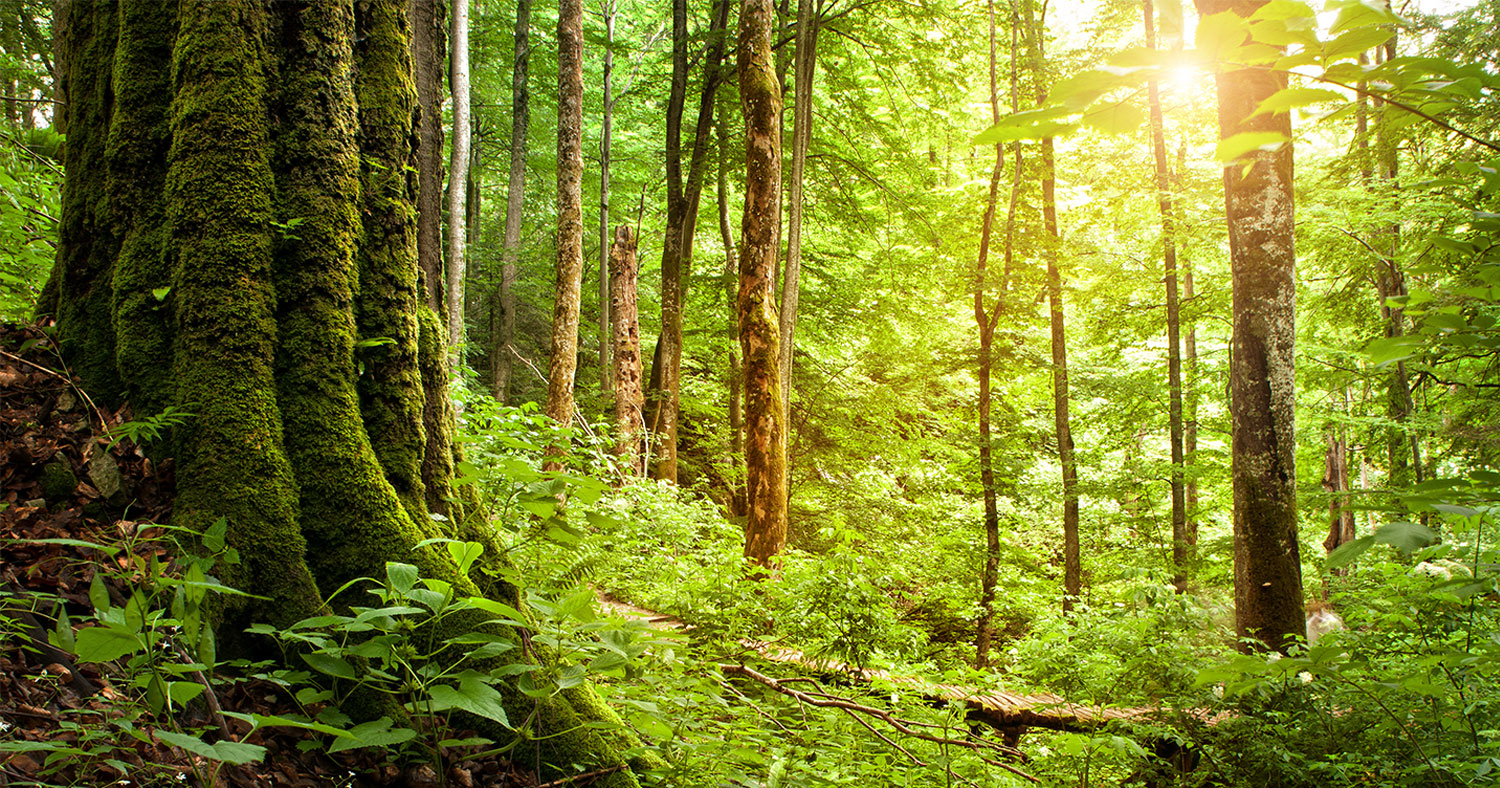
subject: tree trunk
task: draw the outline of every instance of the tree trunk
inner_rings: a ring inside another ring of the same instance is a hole
[[[821,7],[819,0],[798,0],[797,27],[795,38],[795,88],[793,113],[792,168],[789,190],[788,240],[781,295],[779,322],[780,340],[780,371],[785,414],[784,422],[790,429],[792,374],[799,293],[804,197],[804,173],[812,126],[812,98]]]
[[[1234,494],[1234,543],[1237,634],[1243,639],[1253,637],[1267,649],[1283,650],[1306,629],[1297,532],[1294,420],[1295,268],[1292,149],[1290,116],[1284,112],[1251,116],[1264,100],[1287,85],[1285,73],[1268,69],[1222,66],[1216,75],[1221,139],[1251,131],[1282,134],[1288,142],[1274,151],[1254,150],[1227,164],[1223,171],[1233,287],[1233,333],[1230,372],[1231,460]],[[1229,10],[1247,16],[1266,4],[1264,0],[1197,0],[1201,16]]]
[[[643,410],[644,405],[637,300],[637,270],[636,241],[630,225],[621,225],[616,229],[610,250],[609,273],[613,345],[613,380],[615,421],[618,432],[615,451],[630,475],[644,476],[647,449]]]
[[[1198,421],[1198,387],[1196,322],[1190,315],[1183,348],[1185,370],[1184,413],[1184,468],[1195,470],[1185,478],[1186,535],[1189,548],[1189,565],[1196,562],[1198,538],[1199,497],[1196,464]],[[1183,299],[1191,305],[1195,296],[1193,267],[1186,255],[1187,250],[1185,245],[1181,262],[1183,273]],[[1182,180],[1186,171],[1186,140],[1179,142],[1177,157],[1176,177],[1178,189],[1182,189]]]
[[[989,287],[987,267],[999,185],[1004,172],[1004,145],[996,143],[995,156],[981,228],[981,238],[975,267],[974,290],[974,314],[979,336],[977,367],[979,388],[978,399],[979,462],[984,506],[985,557],[981,580],[980,611],[977,621],[975,667],[982,669],[987,666],[992,636],[990,632],[998,574],[1000,542],[997,495],[992,456],[991,401],[992,340],[995,328],[1005,307],[1013,245],[1016,198],[1020,182],[1020,146],[1016,143],[1016,167],[1013,173],[1011,210],[1007,218],[1006,266],[992,310],[986,311],[986,300]],[[993,124],[1001,118],[998,90],[995,4],[988,2],[990,106]],[[1012,105],[1017,103],[1016,85],[1018,80],[1016,30],[1012,23],[1011,69]]]
[[[745,511],[745,493],[743,483],[744,466],[743,367],[738,345],[739,327],[736,301],[737,279],[737,257],[729,211],[728,176],[730,161],[727,127],[729,114],[721,108],[716,117],[716,124],[720,158],[716,183],[719,229],[725,253],[723,276],[731,342],[729,349],[729,388],[728,418],[730,433],[730,459],[732,467],[728,495],[730,516],[743,516]]]
[[[508,402],[512,366],[517,300],[515,288],[522,219],[529,116],[528,70],[530,49],[529,42],[529,24],[532,0],[517,0],[512,81],[512,118],[509,149],[510,155],[500,290],[500,336],[496,343],[493,386],[496,397],[502,402]]]
[[[582,262],[582,219],[581,202],[582,168],[582,12],[580,0],[562,0],[559,7],[558,38],[559,101],[558,108],[556,289],[552,325],[548,394],[545,413],[560,426],[570,426],[574,408],[573,389],[576,366]]]
[[[1069,396],[1061,274],[1058,262],[1061,240],[1056,207],[1054,145],[1051,136],[1041,140],[1041,170],[1042,208],[1045,237],[1043,241],[1044,256],[1047,262],[1047,289],[1050,308],[1050,328],[1053,369],[1055,427],[1063,482],[1064,586],[1063,611],[1069,613],[1080,594],[1082,578],[1079,531],[1079,505],[1076,468],[1069,413]],[[1035,19],[1032,3],[1027,0],[1026,11],[1038,106],[1045,105],[1047,90],[1044,76],[1045,56],[1045,15]]]
[[[1323,488],[1328,495],[1329,530],[1323,544],[1327,552],[1331,553],[1339,547],[1356,539],[1355,517],[1352,507],[1352,494],[1348,466],[1348,451],[1347,442],[1337,430],[1331,428],[1326,437],[1325,458],[1325,471],[1322,481]],[[1336,575],[1348,574],[1348,567],[1333,570]]]
[[[780,122],[782,103],[773,61],[771,41],[776,19],[770,0],[743,0],[740,16],[737,59],[742,108],[746,123],[746,192],[742,224],[737,301],[745,380],[746,412],[746,478],[747,500],[745,556],[755,567],[770,568],[785,545],[787,523],[786,442],[779,382],[779,340],[774,292],[781,191],[781,155]]]
[[[613,0],[606,0],[604,9],[606,42],[604,54],[602,83],[603,93],[603,126],[600,142],[600,192],[598,229],[600,253],[599,266],[599,361],[601,376],[601,390],[607,400],[614,389],[612,384],[619,378],[612,375],[611,354],[611,264],[612,252],[609,238],[610,204],[610,177],[613,107],[615,101],[612,90],[613,52],[614,31],[616,8]],[[634,284],[631,285],[632,303],[634,302]],[[634,242],[631,238],[632,256],[634,256]],[[636,364],[640,362],[638,346]],[[639,371],[635,385],[639,388]]]
[[[470,82],[468,58],[468,26],[469,0],[451,0],[450,65],[450,83],[453,112],[452,138],[450,148],[447,230],[447,332],[455,365],[462,363],[462,350],[466,342],[464,289],[466,272],[466,200],[470,147]]]
[[[1169,424],[1171,463],[1171,513],[1173,584],[1179,593],[1187,592],[1192,550],[1188,539],[1185,488],[1182,368],[1175,221],[1158,83],[1152,79],[1148,84],[1148,98],[1158,204],[1162,228],[1163,270],[1166,293],[1166,313],[1168,340]],[[1152,0],[1144,0],[1144,27],[1147,48],[1156,50],[1155,15]]]
[[[321,598],[357,578],[383,576],[387,561],[412,562],[428,578],[446,581],[461,595],[476,595],[489,581],[464,575],[443,550],[417,546],[424,538],[447,535],[483,539],[479,533],[442,531],[428,513],[417,468],[421,455],[452,449],[423,440],[423,347],[439,325],[419,294],[413,171],[416,105],[406,4],[232,0],[189,0],[181,3],[71,5],[62,46],[79,69],[68,77],[70,151],[100,151],[102,158],[68,156],[64,226],[111,207],[111,238],[155,235],[163,268],[149,284],[135,252],[99,259],[104,268],[59,266],[60,296],[70,300],[57,328],[77,338],[79,305],[98,293],[65,279],[80,275],[122,308],[104,313],[130,341],[152,330],[131,307],[141,287],[171,285],[169,323],[155,366],[169,370],[168,403],[194,414],[174,435],[177,487],[174,523],[198,530],[222,519],[241,560],[223,580],[255,596],[227,597],[218,626],[224,652],[262,657],[268,649],[242,632],[258,620],[284,626],[323,607]],[[537,721],[527,746],[551,775],[623,766],[622,750],[589,723],[615,721],[591,691],[582,688],[539,702],[510,693],[511,718]],[[145,345],[136,344],[136,362],[122,366],[120,342],[86,349],[106,359],[136,388]],[[436,626],[438,639],[488,625],[475,613]],[[89,240],[63,235],[63,260],[97,250]],[[638,784],[626,767],[604,778],[614,787]],[[100,179],[139,166],[134,183]],[[170,55],[171,69],[135,68]],[[520,604],[515,589],[493,588],[509,604]],[[111,131],[131,144],[102,147]],[[502,739],[515,734],[496,728],[485,734]]]
[[[686,295],[686,279],[691,263],[691,248],[707,158],[708,139],[713,115],[713,99],[720,77],[720,66],[724,51],[724,37],[717,35],[727,27],[729,0],[717,1],[709,30],[711,39],[705,58],[703,86],[686,182],[682,174],[681,129],[688,71],[686,0],[673,0],[673,75],[667,115],[666,168],[668,192],[667,218],[662,255],[662,326],[653,361],[651,395],[653,415],[650,420],[659,442],[654,478],[676,481],[682,339],[682,310]]]
[[[444,66],[446,59],[446,25],[443,0],[410,0],[411,34],[411,54],[414,65],[419,116],[417,133],[419,139],[416,164],[418,183],[417,203],[418,219],[417,242],[419,264],[428,307],[441,315],[446,314],[441,231],[444,134],[442,120]]]

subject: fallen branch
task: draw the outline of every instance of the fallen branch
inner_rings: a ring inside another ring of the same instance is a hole
[[[851,714],[861,714],[880,720],[902,734],[916,739],[947,746],[953,746],[973,751],[987,763],[996,766],[1034,783],[1041,783],[1038,779],[1024,771],[1005,763],[984,757],[983,752],[994,751],[1011,757],[1017,754],[1013,749],[989,742],[958,739],[930,734],[917,729],[925,725],[897,717],[889,711],[821,693],[822,697],[791,688],[783,683],[743,665],[719,664],[722,673],[747,678],[808,706],[839,709]]]

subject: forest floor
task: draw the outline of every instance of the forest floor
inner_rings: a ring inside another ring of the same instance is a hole
[[[218,727],[206,701],[210,696],[226,712],[292,716],[301,712],[285,687],[263,680],[216,680],[208,692],[169,719],[148,713],[126,667],[117,662],[81,663],[46,641],[61,604],[71,622],[87,621],[94,611],[89,592],[96,574],[107,579],[106,589],[118,602],[131,594],[132,565],[126,552],[113,555],[80,543],[117,546],[129,542],[135,554],[170,560],[165,530],[152,524],[169,522],[174,488],[171,461],[153,464],[129,440],[111,444],[105,432],[129,416],[128,412],[100,410],[64,372],[45,334],[33,328],[0,325],[0,596],[0,785],[197,785],[201,788],[402,787],[539,786],[536,776],[498,757],[450,762],[441,777],[429,763],[403,766],[390,762],[390,748],[374,747],[328,754],[314,731],[283,727],[250,729],[250,724],[230,717],[224,723],[231,739],[265,747],[268,755],[258,763],[224,767],[156,737],[156,732]]]

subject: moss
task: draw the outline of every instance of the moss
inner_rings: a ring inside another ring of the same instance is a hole
[[[426,488],[421,474],[427,436],[423,424],[424,393],[418,359],[417,307],[420,302],[416,238],[414,130],[416,95],[406,28],[408,6],[396,2],[357,5],[355,58],[358,66],[355,86],[359,107],[358,141],[361,160],[361,240],[357,257],[360,286],[356,301],[357,332],[364,345],[357,352],[362,368],[358,384],[361,409],[371,443],[386,476],[414,520],[427,518]]]
[[[143,0],[119,5],[118,39],[114,61],[115,104],[105,156],[112,232],[120,241],[119,255],[113,270],[113,321],[116,365],[137,413],[158,413],[171,403],[170,368],[160,362],[170,354],[171,302],[162,295],[172,276],[163,190],[171,135],[170,105],[172,44],[176,33],[176,2]]]
[[[426,489],[428,506],[432,511],[449,514],[449,500],[454,497],[451,483],[454,473],[454,449],[452,439],[452,426],[455,419],[451,398],[448,392],[448,371],[447,332],[437,314],[429,308],[419,308],[419,363],[425,398],[423,416],[426,444],[422,467],[422,475]]]
[[[196,415],[178,430],[178,494],[175,517],[179,523],[201,528],[222,516],[229,524],[229,542],[239,550],[244,562],[224,580],[268,600],[228,610],[220,632],[235,633],[254,620],[286,625],[315,611],[319,598],[304,560],[304,541],[299,529],[297,497],[290,466],[282,447],[282,424],[271,365],[276,331],[271,274],[270,233],[272,180],[266,123],[265,8],[256,0],[190,0],[181,4],[173,61],[172,145],[168,155],[167,214],[176,269],[172,287],[176,301],[173,365],[177,404]]]
[[[66,461],[56,460],[42,467],[39,481],[42,495],[48,503],[56,503],[70,497],[78,485],[78,478]]]
[[[54,271],[58,336],[65,358],[96,399],[116,403],[122,391],[115,367],[111,275],[110,270],[118,245],[106,218],[109,209],[104,154],[114,100],[112,81],[117,9],[114,2],[68,4],[64,43],[66,70],[63,76],[68,99],[63,120],[68,136],[64,154],[65,171],[57,264]]]

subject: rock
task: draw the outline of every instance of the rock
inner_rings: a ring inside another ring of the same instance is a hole
[[[440,784],[438,775],[430,764],[417,764],[406,769],[405,778],[407,788],[437,788]]]
[[[59,459],[49,463],[42,468],[40,483],[43,496],[48,502],[55,503],[70,497],[78,485],[77,476],[66,461]]]
[[[113,503],[123,493],[123,484],[121,475],[118,465],[108,451],[96,448],[94,455],[89,462],[87,475],[99,492],[101,496]]]
[[[57,397],[55,409],[59,411],[71,411],[77,404],[77,399],[71,390],[65,389]]]
[[[39,498],[26,501],[23,506],[35,508],[44,508],[48,505],[44,498]]]

